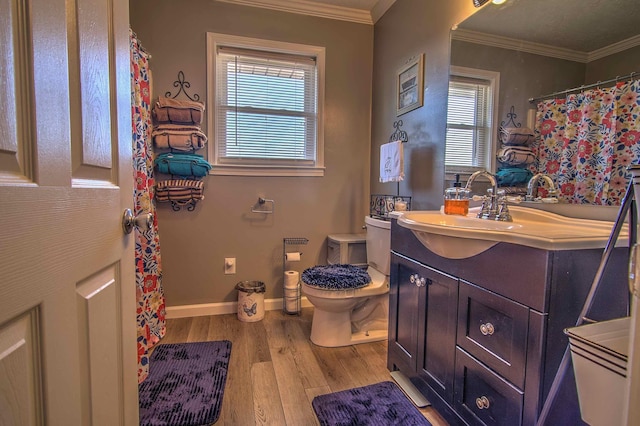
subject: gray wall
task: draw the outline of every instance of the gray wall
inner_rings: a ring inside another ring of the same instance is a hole
[[[158,204],[158,215],[164,285],[167,306],[235,301],[237,296],[234,285],[241,280],[261,280],[267,284],[266,299],[282,296],[282,238],[287,237],[306,237],[311,241],[303,249],[303,261],[296,265],[298,271],[326,261],[326,235],[336,233],[361,232],[368,209],[373,37],[373,26],[305,16],[205,0],[136,0],[130,2],[130,25],[152,56],[150,64],[153,75],[154,98],[168,91],[176,92],[172,85],[181,69],[191,84],[190,92],[206,99],[206,31],[322,46],[326,48],[325,132],[325,176],[312,178],[207,176],[205,180],[205,197],[193,212],[183,211],[175,212],[166,204]],[[250,209],[260,196],[275,200],[275,215],[251,215]],[[223,262],[225,257],[237,257],[237,275],[224,275]]]
[[[511,106],[514,105],[518,120],[525,126],[527,108],[535,108],[535,104],[529,104],[528,99],[584,85],[606,80],[640,71],[640,46],[585,64],[577,62],[467,42],[456,40],[452,40],[451,64],[500,72],[499,116],[501,121],[505,120]]]
[[[375,25],[372,124],[371,170],[371,193],[396,194],[397,187],[395,183],[379,183],[379,146],[388,142],[393,130],[393,123],[400,118],[403,122],[403,129],[408,133],[409,141],[405,146],[405,179],[400,185],[400,194],[412,196],[413,209],[436,209],[441,205],[444,186],[444,149],[449,66],[450,30],[454,24],[458,24],[476,10],[471,0],[398,0]],[[425,53],[425,87],[424,106],[400,116],[396,116],[396,93],[395,84],[398,71],[407,60],[421,53]]]
[[[499,123],[507,120],[507,115],[512,105],[517,115],[516,121],[526,126],[528,109],[535,108],[535,104],[529,104],[528,99],[583,84],[586,66],[582,63],[554,58],[507,49],[466,42],[458,40],[452,40],[451,64],[454,65],[500,72],[500,89],[498,113]]]
[[[639,73],[634,79],[640,78],[640,45],[630,49],[590,62],[587,66],[585,82],[588,84],[615,78],[618,76],[625,76],[632,72]]]

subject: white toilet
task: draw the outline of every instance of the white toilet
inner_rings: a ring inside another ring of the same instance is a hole
[[[302,279],[302,292],[314,307],[310,340],[316,345],[326,347],[337,347],[388,339],[388,306],[390,255],[390,222],[366,216],[365,220],[367,231],[366,235],[367,271],[372,281],[364,287],[352,289],[331,290],[319,288],[311,283],[306,283]]]

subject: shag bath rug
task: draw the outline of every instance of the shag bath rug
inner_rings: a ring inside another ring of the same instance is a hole
[[[231,348],[231,341],[220,341],[172,344],[161,344],[156,347],[150,358],[149,374],[146,380],[139,385],[140,426],[194,426],[211,425],[217,421],[220,413],[226,380]]]
[[[432,426],[429,422],[404,394],[395,383],[388,381],[371,385],[315,397],[311,403],[321,426],[384,426],[395,425],[418,426]]]

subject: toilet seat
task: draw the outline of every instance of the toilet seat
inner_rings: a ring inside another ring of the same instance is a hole
[[[354,289],[334,290],[328,290],[310,286],[302,280],[302,292],[307,295],[314,296],[319,298],[334,299],[343,299],[367,297],[383,294],[389,291],[389,278],[373,267],[368,267],[367,271],[371,279],[371,283],[363,287]]]

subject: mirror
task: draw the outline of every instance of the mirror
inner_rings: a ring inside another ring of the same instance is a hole
[[[528,102],[532,98],[550,98],[546,95],[602,81],[605,88],[614,84],[605,81],[636,73],[635,79],[640,78],[640,6],[639,0],[508,0],[502,5],[488,4],[457,26],[451,37],[451,65],[500,72],[497,125],[508,122],[508,115],[512,107],[516,115],[515,121],[525,127],[533,125],[532,120],[535,115],[528,111],[535,110],[536,104]]]

